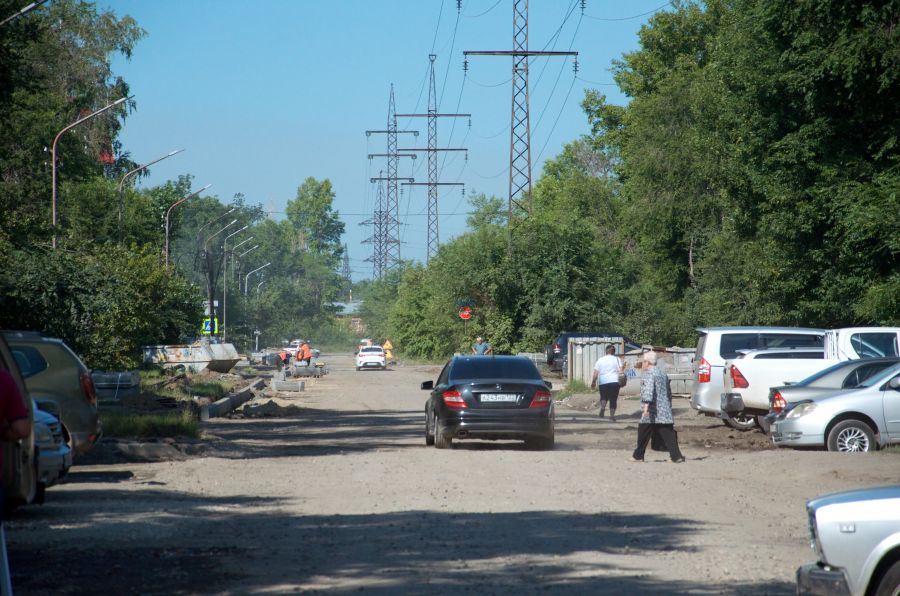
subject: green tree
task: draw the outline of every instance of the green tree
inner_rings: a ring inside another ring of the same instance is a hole
[[[344,224],[339,218],[339,213],[333,210],[334,194],[330,180],[317,181],[314,177],[308,177],[298,189],[296,198],[288,202],[286,209],[288,219],[294,227],[298,246],[317,255],[327,257],[333,268],[337,267],[343,252],[341,237],[344,231]]]

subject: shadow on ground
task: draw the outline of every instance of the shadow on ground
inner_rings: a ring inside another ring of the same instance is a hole
[[[486,512],[482,503],[472,503],[472,513],[452,513],[429,510],[356,515],[294,515],[261,513],[252,509],[259,499],[251,496],[205,498],[169,492],[157,487],[135,491],[89,488],[78,485],[39,512],[13,520],[10,529],[10,556],[14,585],[18,594],[144,594],[279,593],[296,589],[387,594],[418,593],[454,594],[461,592],[500,594],[561,593],[567,594],[706,593],[770,594],[791,592],[792,586],[782,583],[709,585],[704,572],[691,582],[662,581],[650,572],[654,558],[694,554],[690,537],[700,529],[694,522],[658,515],[586,514],[562,511]],[[96,512],[96,502],[109,503],[108,510]]]

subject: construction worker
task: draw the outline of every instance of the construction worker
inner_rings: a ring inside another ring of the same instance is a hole
[[[310,346],[308,342],[304,340],[301,345],[298,351],[297,356],[297,363],[304,362],[306,366],[310,366],[311,361],[312,357],[312,351]]]

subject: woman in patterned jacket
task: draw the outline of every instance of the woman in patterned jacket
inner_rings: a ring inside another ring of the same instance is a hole
[[[682,463],[685,459],[680,451],[674,427],[674,418],[672,408],[672,398],[669,380],[665,372],[657,367],[657,354],[652,351],[643,353],[643,363],[644,373],[641,386],[641,395],[642,415],[638,427],[638,437],[637,446],[631,458],[632,461],[644,461],[645,450],[654,433],[658,434],[663,440],[673,462]]]

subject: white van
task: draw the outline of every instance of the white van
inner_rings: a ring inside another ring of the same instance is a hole
[[[810,328],[757,326],[735,326],[731,327],[720,327],[698,328],[699,338],[693,364],[695,379],[691,396],[691,406],[699,412],[711,416],[717,416],[721,410],[721,396],[724,386],[724,368],[726,360],[734,359],[741,350],[752,350],[782,347],[823,348],[826,330]]]

